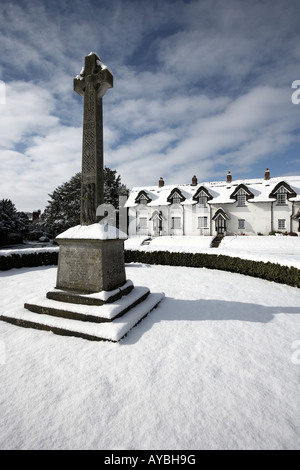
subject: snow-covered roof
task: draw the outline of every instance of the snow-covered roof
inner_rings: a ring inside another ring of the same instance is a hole
[[[289,201],[300,201],[300,176],[273,177],[268,180],[262,179],[256,179],[234,180],[230,183],[224,182],[201,182],[196,185],[186,184],[171,185],[142,187],[134,187],[131,191],[125,207],[134,207],[138,205],[137,197],[142,190],[151,200],[146,206],[155,207],[169,205],[168,199],[172,191],[178,189],[185,198],[181,205],[197,204],[197,201],[193,198],[199,189],[204,186],[213,198],[207,204],[232,204],[236,202],[236,199],[231,197],[240,185],[245,186],[253,196],[248,198],[249,203],[271,202],[275,197],[269,197],[279,184],[284,182],[297,195],[294,197],[290,197]]]

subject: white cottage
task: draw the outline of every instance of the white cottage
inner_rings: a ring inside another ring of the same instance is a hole
[[[129,222],[128,235],[154,236],[179,235],[201,236],[223,234],[221,235],[255,235],[260,234],[267,235],[272,231],[300,233],[300,176],[294,176],[270,178],[270,173],[267,168],[263,179],[233,180],[229,171],[225,182],[208,182],[198,183],[196,176],[192,178],[192,184],[166,185],[161,177],[157,186],[133,188],[125,205],[128,209]]]

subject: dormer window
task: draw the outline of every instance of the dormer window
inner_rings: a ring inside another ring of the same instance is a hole
[[[280,186],[280,187],[276,193],[277,205],[286,205],[287,203],[287,196],[288,192],[286,188],[284,186]]]
[[[248,199],[253,199],[254,195],[245,184],[240,184],[230,196],[231,199],[235,199],[237,202],[237,207],[245,207],[246,205],[246,201],[248,201]]]
[[[139,198],[139,203],[143,205],[146,205],[148,202],[146,197],[144,196],[146,195],[141,195],[140,200]]]
[[[208,197],[207,193],[202,190],[198,194],[198,201],[199,207],[206,207],[207,203]]]
[[[143,189],[142,192],[141,190],[135,200],[136,205],[137,204],[146,205],[151,202],[151,198],[148,195]]]
[[[207,197],[205,196],[199,196],[199,206],[202,207],[206,207],[207,201]]]
[[[175,204],[180,204],[181,200],[180,195],[178,193],[174,193],[172,197],[172,203]]]
[[[240,207],[246,206],[246,192],[242,189],[241,188],[237,194],[237,206]]]
[[[193,198],[194,201],[197,201],[198,205],[198,206],[202,208],[207,206],[207,202],[213,199],[213,197],[212,196],[204,186],[201,186],[194,195]]]
[[[286,205],[287,195],[286,193],[278,193],[277,196],[277,205]]]
[[[167,199],[167,202],[173,204],[179,204],[186,200],[182,193],[178,188],[174,188],[171,192]]]
[[[283,182],[278,183],[270,194],[269,197],[271,198],[275,198],[276,200],[276,205],[286,205],[289,199],[293,197],[296,197],[296,193],[286,182],[282,181]]]

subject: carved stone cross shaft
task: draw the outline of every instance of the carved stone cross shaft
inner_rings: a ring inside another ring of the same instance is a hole
[[[82,174],[81,197],[81,225],[88,225],[96,223],[96,211],[98,206],[104,203],[103,157],[103,128],[102,105],[102,98],[108,89],[113,87],[113,77],[111,73],[101,61],[98,55],[94,53],[90,53],[85,59],[85,64],[80,74],[74,80],[74,90],[80,95],[84,97],[83,132],[82,151]]]

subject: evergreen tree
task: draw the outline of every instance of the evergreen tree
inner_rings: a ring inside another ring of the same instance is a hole
[[[119,207],[119,195],[127,195],[127,189],[125,185],[121,184],[121,178],[119,174],[117,177],[117,171],[106,167],[104,169],[104,203],[113,205],[117,210]]]
[[[80,224],[80,207],[81,185],[81,173],[78,173],[70,179],[70,180],[59,186],[51,193],[49,195],[51,199],[49,200],[44,212],[41,216],[41,220],[40,225],[51,233],[53,237],[71,227]]]
[[[15,206],[10,199],[4,199],[0,201],[0,245],[11,243],[20,243],[28,232],[29,228],[29,220],[27,216],[24,212],[18,212]]]
[[[81,172],[79,172],[67,182],[58,187],[50,195],[50,199],[46,208],[41,217],[40,225],[51,233],[53,237],[61,233],[69,228],[80,224],[80,210],[81,188]],[[104,170],[104,200],[106,204],[111,204],[118,210],[119,195],[123,194],[127,196],[127,190],[125,185],[121,184],[121,179],[115,170],[105,167]]]

